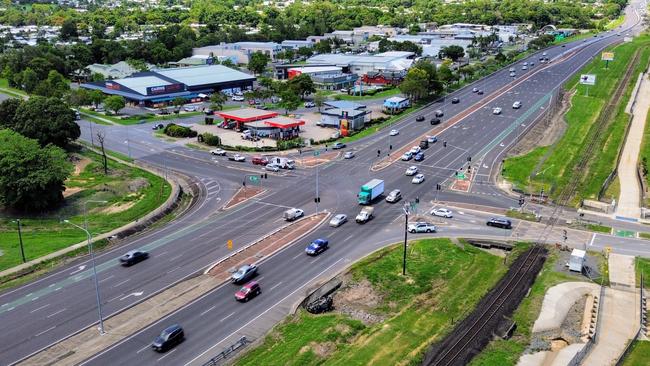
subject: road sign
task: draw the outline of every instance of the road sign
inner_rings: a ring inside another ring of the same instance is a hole
[[[258,176],[254,175],[250,175],[249,178],[250,181],[254,183],[258,182],[260,178]]]
[[[457,176],[457,180],[458,179],[464,180],[466,177],[464,173],[463,172],[459,172]]]
[[[602,52],[601,56],[601,60],[604,61],[613,61],[614,59],[614,53],[612,52]]]
[[[596,81],[596,75],[592,74],[582,74],[580,78],[580,84],[589,85],[595,85]]]
[[[319,150],[315,150],[313,154],[315,156],[319,156],[320,155],[320,151]]]
[[[233,242],[232,240],[228,240],[227,242],[227,246],[229,250],[232,250],[233,246]]]
[[[631,37],[624,37],[624,42],[628,43],[631,42],[632,42],[633,38]]]

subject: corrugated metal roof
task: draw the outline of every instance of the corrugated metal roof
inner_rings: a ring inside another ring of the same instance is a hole
[[[145,76],[141,77],[118,79],[112,81],[128,88],[141,94],[146,95],[146,88],[148,87],[170,85],[171,83],[155,76]]]
[[[223,83],[227,82],[254,79],[254,76],[220,65],[210,65],[206,66],[186,67],[179,68],[155,70],[155,72],[169,78],[177,81],[191,87],[202,85]]]

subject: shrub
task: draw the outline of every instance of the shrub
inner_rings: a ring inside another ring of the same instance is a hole
[[[219,137],[210,133],[206,132],[201,135],[203,139],[203,143],[210,146],[218,146],[222,143]]]
[[[199,134],[197,132],[188,127],[181,126],[171,123],[165,127],[164,132],[167,135],[171,137],[195,137]]]
[[[293,138],[295,139],[287,140],[278,140],[277,142],[277,146],[278,150],[284,150],[301,147],[303,143],[303,141],[299,138]]]

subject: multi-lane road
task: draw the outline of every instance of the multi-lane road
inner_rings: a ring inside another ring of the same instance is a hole
[[[401,134],[389,138],[386,132],[360,140],[348,148],[356,151],[355,159],[334,161],[318,168],[320,208],[354,217],[359,210],[355,196],[360,185],[373,178],[385,179],[387,190],[401,189],[406,199],[420,198],[421,202],[432,201],[436,182],[448,186],[455,171],[466,166],[468,155],[479,170],[477,179],[485,180],[487,184],[474,184],[470,192],[460,193],[447,190],[436,193],[439,200],[503,207],[516,206],[515,202],[489,184],[494,163],[546,108],[562,83],[606,46],[623,39],[618,34],[628,30],[618,30],[601,36],[545,50],[552,61],[549,65],[540,64],[537,54],[514,65],[517,75],[514,79],[504,69],[425,108],[419,113],[427,117],[426,122],[414,122],[415,114],[391,127],[399,129]],[[130,155],[139,160],[182,173],[193,178],[201,188],[198,202],[183,216],[162,228],[127,239],[121,247],[97,255],[98,270],[104,314],[108,316],[131,306],[196,273],[228,253],[225,242],[231,238],[237,246],[242,246],[282,225],[282,211],[289,207],[301,207],[308,213],[314,212],[316,171],[310,168],[281,175],[272,174],[263,184],[269,189],[266,194],[228,211],[218,210],[239,187],[246,174],[261,171],[248,163],[239,164],[156,139],[147,125],[126,127],[93,125],[94,131],[104,130],[108,148]],[[350,222],[337,229],[322,226],[306,238],[328,237],[333,248],[315,258],[305,257],[303,241],[287,248],[261,264],[262,295],[246,305],[234,302],[233,286],[225,285],[89,360],[88,364],[171,364],[199,363],[228,345],[230,341],[254,329],[259,333],[281,318],[314,280],[338,270],[375,249],[400,239],[402,235],[401,204],[391,205],[383,201],[376,204],[376,218],[364,226]],[[10,364],[97,322],[97,313],[89,260],[83,258],[38,280],[0,294],[0,321],[11,331],[0,334],[0,364]],[[442,130],[437,132],[439,142],[430,147],[423,162],[397,162],[375,173],[369,168],[386,154],[390,144],[396,149],[416,141],[433,127],[427,123],[436,108],[444,111]],[[439,236],[478,235],[504,235],[503,231],[484,227],[485,215],[464,212],[453,219],[453,225],[442,226]],[[170,353],[163,355],[153,353],[147,348],[156,333],[167,324],[179,322],[186,328],[187,341]],[[128,269],[118,266],[117,259],[123,252],[140,247],[152,254],[150,259]],[[423,184],[413,186],[403,172],[409,165],[417,165],[426,178]],[[639,22],[635,4],[629,8],[625,28]],[[630,250],[643,252],[645,248],[638,241],[620,239]],[[90,141],[90,123],[82,121],[83,139]],[[603,236],[590,241],[597,247],[609,239]],[[523,61],[536,62],[527,71],[520,70]],[[501,115],[492,115],[492,106],[504,109]],[[524,105],[518,110],[510,108],[516,99]],[[485,91],[484,96],[472,93],[475,86]],[[460,104],[450,104],[451,97],[460,97]],[[461,119],[453,117],[468,111],[473,112]]]

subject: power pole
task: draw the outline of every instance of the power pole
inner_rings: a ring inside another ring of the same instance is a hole
[[[403,208],[403,209],[405,216],[404,240],[403,247],[403,276],[407,275],[406,274],[406,261],[407,245],[408,225],[408,221],[409,209],[408,204],[405,204]]]
[[[25,256],[23,243],[21,229],[21,224],[20,219],[17,219],[16,222],[17,222],[19,238],[20,247],[22,259],[23,263],[26,263],[26,259]]]

